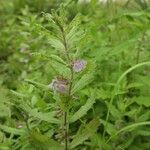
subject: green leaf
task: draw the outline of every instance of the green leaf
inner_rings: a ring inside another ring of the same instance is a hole
[[[94,54],[95,54],[95,59],[99,61],[100,60],[104,59],[105,57],[103,56],[107,55],[107,57],[113,56],[118,54],[124,51],[125,49],[126,51],[129,47],[134,45],[139,35],[139,33],[137,37],[137,35],[133,37],[132,37],[126,41],[121,42],[112,47],[102,47],[101,50],[99,49],[98,48]]]
[[[144,85],[141,83],[135,82],[133,83],[128,84],[126,88],[128,89],[133,88],[138,88]]]
[[[101,89],[97,89],[97,98],[100,99],[106,99],[111,98],[111,94],[112,95],[110,91],[106,90],[105,91],[102,87]]]
[[[85,104],[86,105],[81,106],[81,108],[76,112],[74,114],[70,119],[70,123],[72,123],[76,121],[82,117],[87,114],[87,113],[92,107],[95,102],[95,95],[94,91],[91,95],[91,96],[87,101]]]
[[[25,131],[21,129],[18,129],[10,127],[4,125],[0,125],[0,129],[5,132],[10,133],[17,135],[21,135],[25,133]]]
[[[3,132],[0,131],[0,142],[1,144],[5,136]]]
[[[70,77],[71,71],[70,73],[70,69],[65,65],[61,63],[55,61],[51,61],[51,65],[53,68],[58,74],[63,76],[67,78],[68,77]]]
[[[116,132],[117,132],[116,128],[115,127],[112,123],[108,122],[107,121],[107,126],[105,126],[106,124],[106,121],[102,119],[100,119],[100,123],[101,122],[105,127],[107,129],[104,129],[108,132],[107,133],[111,135],[115,133]]]
[[[12,149],[8,146],[7,145],[9,144],[0,143],[0,149],[3,150],[10,150]]]
[[[25,78],[25,82],[26,82],[35,86],[41,89],[45,90],[49,90],[50,92],[50,89],[48,85],[42,84],[38,82],[32,80],[26,79]]]
[[[150,111],[146,111],[146,112],[139,116],[138,119],[139,122],[143,122],[149,120],[150,118]]]
[[[91,121],[87,124],[86,124],[84,129],[78,132],[76,136],[75,134],[75,138],[74,136],[72,143],[71,141],[70,147],[71,149],[74,148],[80,144],[81,144],[86,140],[90,138],[92,136],[93,136],[97,129],[100,124],[100,123],[99,119],[94,119]]]
[[[66,39],[68,43],[69,49],[74,49],[72,48],[76,47],[77,43],[78,45],[79,43],[84,36],[84,32],[81,30],[80,30],[78,26],[74,26],[67,35],[66,38]]]
[[[147,107],[150,107],[150,97],[142,96],[134,98],[136,103],[140,105],[143,105]]]
[[[24,94],[17,92],[13,90],[10,90],[12,93],[13,94],[18,97],[21,98],[28,98],[28,96]]]
[[[125,131],[131,131],[135,129],[140,126],[149,125],[150,125],[150,121],[146,121],[148,122],[141,122],[132,124],[125,127],[121,129],[114,134],[110,136],[110,138],[105,142],[107,143],[114,137],[121,133]]]
[[[84,87],[93,81],[93,74],[86,74],[84,75],[83,75],[79,81],[75,84],[71,92],[71,94],[73,94],[84,88]]]
[[[53,16],[49,13],[42,12],[43,16],[49,21],[51,22],[52,21],[53,23]]]
[[[122,115],[120,111],[113,105],[110,106],[110,111],[111,115],[116,119],[114,120],[120,119]],[[106,102],[107,106],[109,106],[109,104],[110,103]]]
[[[137,108],[134,108],[129,111],[127,111],[123,114],[130,117],[133,117],[137,112]]]
[[[57,118],[53,117],[55,116],[55,112],[50,112],[44,113],[40,112],[39,113],[37,109],[31,109],[28,107],[29,108],[26,107],[25,109],[28,113],[30,116],[37,118],[43,121],[45,121],[50,123],[59,124],[60,122]]]
[[[50,38],[52,39],[49,39],[49,44],[57,50],[65,51],[63,50],[65,50],[64,46],[62,42],[59,41],[61,40],[55,39],[53,38],[54,39]]]
[[[113,93],[115,94],[113,94],[109,103],[108,109],[106,117],[106,122],[105,127],[107,127],[107,123],[109,119],[110,108],[114,100],[114,99],[118,92],[119,88],[119,86],[121,82],[127,74],[136,69],[140,67],[147,66],[145,65],[150,65],[150,61],[146,61],[148,62],[143,62],[135,65],[130,68],[123,73],[118,79],[114,88],[114,89]],[[105,129],[104,132],[105,134]],[[104,133],[103,135],[105,135]]]
[[[142,131],[142,128],[140,131],[140,129],[134,132],[137,134],[141,136],[150,136],[150,132],[149,128],[145,129],[145,127]]]
[[[36,56],[37,56],[44,59],[52,61],[50,60],[54,60],[58,62],[66,65],[66,63],[63,59],[58,56],[53,54],[49,55],[47,55],[47,54],[43,52],[44,53],[33,52],[35,53],[31,53],[31,55]]]
[[[50,58],[57,61],[57,62],[61,63],[65,65],[67,65],[65,61],[63,59],[56,55],[53,54],[48,57]]]
[[[0,117],[4,117],[11,116],[11,111],[9,107],[2,103],[2,105],[0,102]]]
[[[9,95],[8,97],[8,93],[9,91],[4,88],[0,86],[0,117],[11,117],[11,109],[10,104],[11,106]]]
[[[30,133],[30,140],[31,146],[32,144],[35,148],[45,150],[45,149],[48,150],[64,150],[64,147],[54,140],[50,139],[45,135],[43,135],[40,133],[33,131]]]

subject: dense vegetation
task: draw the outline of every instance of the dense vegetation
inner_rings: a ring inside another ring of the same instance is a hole
[[[1,0],[0,3],[0,150],[106,150],[149,150],[150,148],[150,80],[150,60],[150,2],[142,0],[120,1],[114,3],[110,0],[106,3],[101,3],[96,0],[86,2],[75,0]]]

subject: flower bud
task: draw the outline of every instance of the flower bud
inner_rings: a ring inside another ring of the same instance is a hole
[[[55,78],[55,80],[54,78],[49,86],[53,91],[56,91],[62,93],[66,93],[67,91],[67,87],[68,81],[66,79],[60,78]]]
[[[79,72],[83,70],[83,68],[84,70],[87,64],[87,61],[83,60],[77,60],[73,62],[73,68],[74,72]]]

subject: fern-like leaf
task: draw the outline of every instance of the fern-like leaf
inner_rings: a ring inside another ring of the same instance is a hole
[[[74,148],[80,144],[81,144],[86,140],[92,136],[96,131],[99,125],[100,125],[100,121],[98,119],[94,119],[88,123],[85,127],[86,128],[81,131],[77,133],[77,136],[76,134],[73,140],[70,145],[70,148]]]
[[[25,133],[25,130],[21,129],[18,129],[6,126],[7,125],[0,125],[0,129],[5,132],[17,135],[21,135]]]
[[[30,142],[33,147],[37,149],[44,150],[62,150],[64,149],[62,145],[61,145],[55,141],[51,139],[50,139],[45,135],[41,135],[43,134],[33,131],[30,133]]]
[[[93,74],[86,74],[81,77],[81,78],[74,86],[71,93],[73,94],[84,88],[84,87],[93,81]]]
[[[82,107],[76,112],[74,114],[70,119],[70,123],[72,123],[76,121],[82,117],[87,114],[88,110],[90,110],[95,102],[95,100],[94,91],[91,95],[91,96],[87,101],[84,106],[80,106]]]

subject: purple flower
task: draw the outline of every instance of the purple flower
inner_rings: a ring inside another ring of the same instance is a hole
[[[52,91],[57,91],[61,93],[66,93],[67,91],[67,87],[68,81],[66,79],[60,78],[56,77],[58,78],[53,79],[50,85],[49,84],[50,89],[54,90]]]
[[[83,70],[83,68],[84,70],[87,64],[87,61],[83,60],[77,60],[73,62],[73,68],[74,72],[79,72]]]

